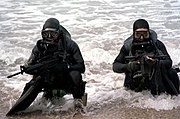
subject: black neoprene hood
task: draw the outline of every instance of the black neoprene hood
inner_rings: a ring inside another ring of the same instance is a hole
[[[50,30],[54,31],[58,31],[60,26],[60,24],[58,20],[54,18],[50,18],[46,20],[44,25],[43,26],[43,31]]]
[[[143,19],[139,19],[135,21],[133,25],[133,32],[137,30],[139,28],[145,28],[149,30],[149,25],[147,21]]]

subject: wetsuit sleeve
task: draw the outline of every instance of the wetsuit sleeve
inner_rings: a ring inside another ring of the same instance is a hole
[[[36,61],[38,56],[38,51],[37,46],[33,46],[35,47],[33,48],[31,54],[29,58],[25,63],[24,65],[26,68],[26,66],[35,64]]]
[[[167,56],[164,60],[160,60],[160,63],[166,67],[169,68],[173,67],[172,66],[172,58],[171,60],[170,56],[167,51],[165,46],[162,42],[158,40],[157,43],[158,48],[163,54]]]
[[[127,71],[127,64],[125,62],[125,57],[127,54],[126,50],[125,49],[124,44],[120,50],[120,53],[118,55],[115,59],[113,63],[113,71],[117,73],[123,73]]]
[[[73,62],[70,66],[70,70],[77,70],[81,72],[82,73],[86,72],[85,71],[85,67],[83,58],[80,50],[77,44],[76,45],[75,41],[71,47],[71,54],[74,60],[74,64]]]

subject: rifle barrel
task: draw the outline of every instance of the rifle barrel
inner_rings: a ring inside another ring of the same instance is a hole
[[[21,72],[17,72],[17,73],[7,76],[7,78],[10,78],[16,75],[21,74]]]

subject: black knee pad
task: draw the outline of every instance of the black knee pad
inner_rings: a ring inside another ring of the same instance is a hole
[[[70,74],[69,75],[71,80],[74,85],[79,86],[79,85],[82,81],[82,76],[80,72],[78,71],[72,71],[68,73]]]

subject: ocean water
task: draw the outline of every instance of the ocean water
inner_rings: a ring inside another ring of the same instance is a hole
[[[16,101],[20,95],[25,85],[31,78],[31,76],[26,74],[16,76],[12,78],[8,79],[7,76],[19,71],[19,66],[23,64],[28,58],[30,55],[31,51],[37,40],[41,38],[41,34],[40,33],[45,20],[51,17],[57,18],[60,22],[71,34],[74,41],[78,43],[84,59],[86,67],[86,71],[83,75],[83,80],[87,81],[86,90],[88,94],[88,103],[87,108],[88,114],[93,115],[107,105],[118,103],[122,103],[122,107],[135,107],[145,109],[166,110],[179,109],[180,105],[180,96],[176,96],[172,97],[168,95],[164,94],[157,97],[153,97],[150,92],[144,91],[140,93],[136,93],[132,91],[127,91],[123,88],[124,74],[117,74],[112,71],[112,64],[119,52],[124,40],[132,34],[132,26],[134,21],[140,18],[146,19],[150,23],[150,28],[156,31],[158,35],[158,39],[164,43],[173,61],[173,66],[179,66],[180,58],[180,0],[101,0],[39,0],[20,0],[16,1],[12,0],[2,0],[0,6],[0,55],[1,53],[0,62],[1,67],[0,70],[0,117],[3,118],[5,114]],[[67,95],[61,101],[55,101],[55,104],[41,99],[41,93],[33,104],[26,110],[31,111],[42,110],[42,113],[47,114],[62,111],[70,112],[73,104],[73,100],[71,95]]]

